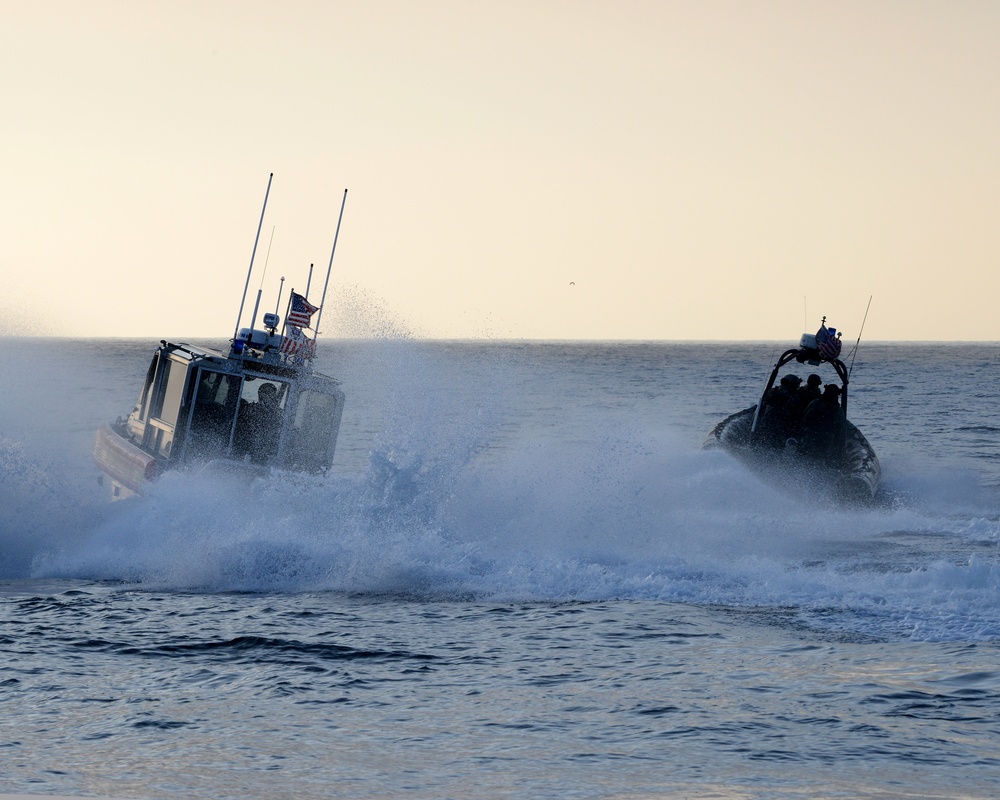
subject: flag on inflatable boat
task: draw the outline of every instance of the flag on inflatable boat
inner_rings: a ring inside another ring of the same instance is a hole
[[[308,328],[311,324],[311,317],[319,308],[307,302],[306,298],[292,291],[289,311],[286,321],[287,326],[295,326],[299,328]]]
[[[836,329],[829,329],[823,324],[816,335],[816,340],[818,349],[821,355],[828,359],[832,360],[838,358],[842,348],[841,340],[835,336]]]
[[[280,349],[280,353],[288,355],[296,355],[305,358],[313,358],[315,351],[315,341],[309,338],[305,335],[300,327],[288,325]]]

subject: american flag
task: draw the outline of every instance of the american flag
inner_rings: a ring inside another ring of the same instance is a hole
[[[832,335],[825,325],[818,330],[816,338],[818,349],[821,355],[828,359],[832,360],[838,358],[842,348],[841,340]]]
[[[307,337],[303,332],[301,328],[292,325],[288,325],[280,348],[280,352],[287,355],[298,355],[304,358],[313,358],[315,351],[315,341]]]
[[[300,328],[306,328],[310,327],[311,319],[312,314],[316,312],[319,308],[309,303],[306,298],[292,291],[289,312],[285,323],[289,326],[294,326]]]

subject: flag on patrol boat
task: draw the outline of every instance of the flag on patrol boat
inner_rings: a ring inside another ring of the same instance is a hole
[[[817,347],[821,355],[828,359],[832,360],[838,358],[842,348],[842,344],[840,338],[836,336],[836,328],[829,329],[823,324],[816,335]]]
[[[292,291],[291,295],[290,306],[286,321],[286,325],[301,328],[306,328],[310,327],[311,321],[311,317],[319,308],[307,302],[306,298]]]
[[[301,328],[293,325],[288,325],[280,349],[280,353],[288,355],[296,355],[306,358],[313,358],[315,351],[315,341],[307,337],[304,333]]]

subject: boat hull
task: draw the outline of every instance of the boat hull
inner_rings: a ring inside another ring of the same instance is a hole
[[[155,457],[142,450],[109,424],[105,424],[98,429],[93,448],[93,456],[94,460],[103,473],[110,478],[113,498],[119,499],[141,493],[157,476],[157,461]]]
[[[805,458],[798,453],[793,440],[782,449],[751,445],[751,432],[756,406],[751,406],[723,420],[710,433],[703,446],[707,449],[721,449],[757,470],[761,470],[770,479],[783,485],[801,489],[808,494],[829,493],[836,499],[857,502],[869,502],[875,498],[881,479],[881,467],[875,452],[861,431],[849,421],[845,421],[845,442],[842,456],[833,463],[818,462]]]

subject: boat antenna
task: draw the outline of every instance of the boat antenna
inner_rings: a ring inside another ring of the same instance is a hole
[[[260,284],[260,288],[264,287],[263,286],[264,280],[266,276],[266,271],[269,261],[270,252],[273,242],[273,237],[275,232],[275,228],[273,225],[265,258],[265,263],[263,269],[261,282]]]
[[[315,264],[311,263],[309,269],[306,292],[306,298],[308,298],[309,293],[311,285],[311,281],[314,265]]]
[[[240,308],[233,337],[233,341],[237,340],[240,322],[242,315],[257,247],[270,189],[274,173],[270,173],[259,223],[255,239],[243,295],[241,301]]]
[[[255,328],[257,315],[262,294],[262,290],[263,289],[259,288],[257,294],[251,324],[251,329]]]
[[[257,299],[255,305],[252,318],[251,329],[256,329],[256,320],[259,309],[260,299],[261,301],[263,283],[266,276],[266,271],[269,260],[271,245],[273,242],[274,228],[273,226],[265,259],[261,282],[257,295]]]
[[[849,378],[853,369],[856,354],[858,349],[870,306],[872,300],[872,296],[870,296],[857,341],[851,353],[851,363],[847,373]]]
[[[346,205],[347,189],[344,192],[339,216],[329,262],[327,274],[320,306],[319,313],[314,329],[315,333],[314,338],[314,342],[318,337],[320,329],[320,321],[322,317],[329,281],[333,261],[345,206]]]

